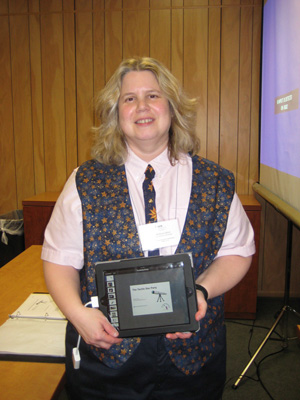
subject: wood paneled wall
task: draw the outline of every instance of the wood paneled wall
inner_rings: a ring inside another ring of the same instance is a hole
[[[199,99],[197,128],[201,141],[201,155],[217,162],[235,173],[238,194],[250,194],[252,185],[258,178],[259,96],[262,0],[0,0],[0,115],[1,119],[0,130],[1,157],[0,162],[0,214],[21,207],[22,200],[45,191],[57,191],[61,189],[71,171],[89,157],[91,142],[90,128],[95,122],[93,112],[93,97],[105,83],[123,58],[135,55],[152,56],[163,62],[182,83],[189,94]]]

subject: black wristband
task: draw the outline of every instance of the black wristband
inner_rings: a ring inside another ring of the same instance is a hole
[[[208,293],[206,289],[201,285],[197,284],[195,284],[196,289],[202,292],[204,296],[206,303],[208,299]]]

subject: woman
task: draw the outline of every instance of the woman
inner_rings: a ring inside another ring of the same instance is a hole
[[[66,357],[67,385],[71,399],[220,399],[225,379],[226,340],[223,316],[223,294],[239,282],[248,270],[254,250],[253,231],[234,190],[234,175],[219,166],[195,155],[200,147],[195,131],[195,101],[186,96],[171,73],[159,62],[150,58],[133,58],[123,61],[97,99],[97,112],[102,125],[95,129],[96,139],[92,160],[86,162],[72,174],[59,198],[46,231],[42,255],[47,286],[56,303],[69,320],[66,338]],[[98,261],[148,256],[147,250],[143,253],[137,227],[145,224],[145,210],[142,190],[145,169],[151,164],[155,171],[153,184],[156,195],[156,213],[158,221],[178,220],[179,240],[159,249],[161,255],[192,251],[195,268],[195,279],[201,290],[197,291],[198,311],[194,317],[202,322],[199,333],[172,333],[162,336],[120,339],[117,331],[98,309],[84,307],[96,293],[94,264]],[[73,369],[71,358],[72,349],[76,346],[79,333],[83,339],[80,348],[81,362],[79,371]]]

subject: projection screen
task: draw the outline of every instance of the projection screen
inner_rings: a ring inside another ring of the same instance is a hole
[[[294,216],[296,225],[300,226],[300,120],[299,103],[300,67],[300,0],[265,0],[264,4],[263,19],[262,66],[261,117],[260,164],[260,185],[254,185],[254,190],[259,191],[262,196],[270,191],[268,196],[274,199],[278,198],[281,212],[285,213],[281,206],[286,203],[290,215]]]

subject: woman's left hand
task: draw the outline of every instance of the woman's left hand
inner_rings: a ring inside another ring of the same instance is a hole
[[[197,291],[197,296],[198,310],[195,315],[195,320],[200,321],[206,315],[207,307],[207,302],[205,301],[203,293],[199,291]],[[175,333],[170,333],[166,334],[166,338],[171,340],[178,339],[188,339],[192,336],[192,332],[177,332]]]

